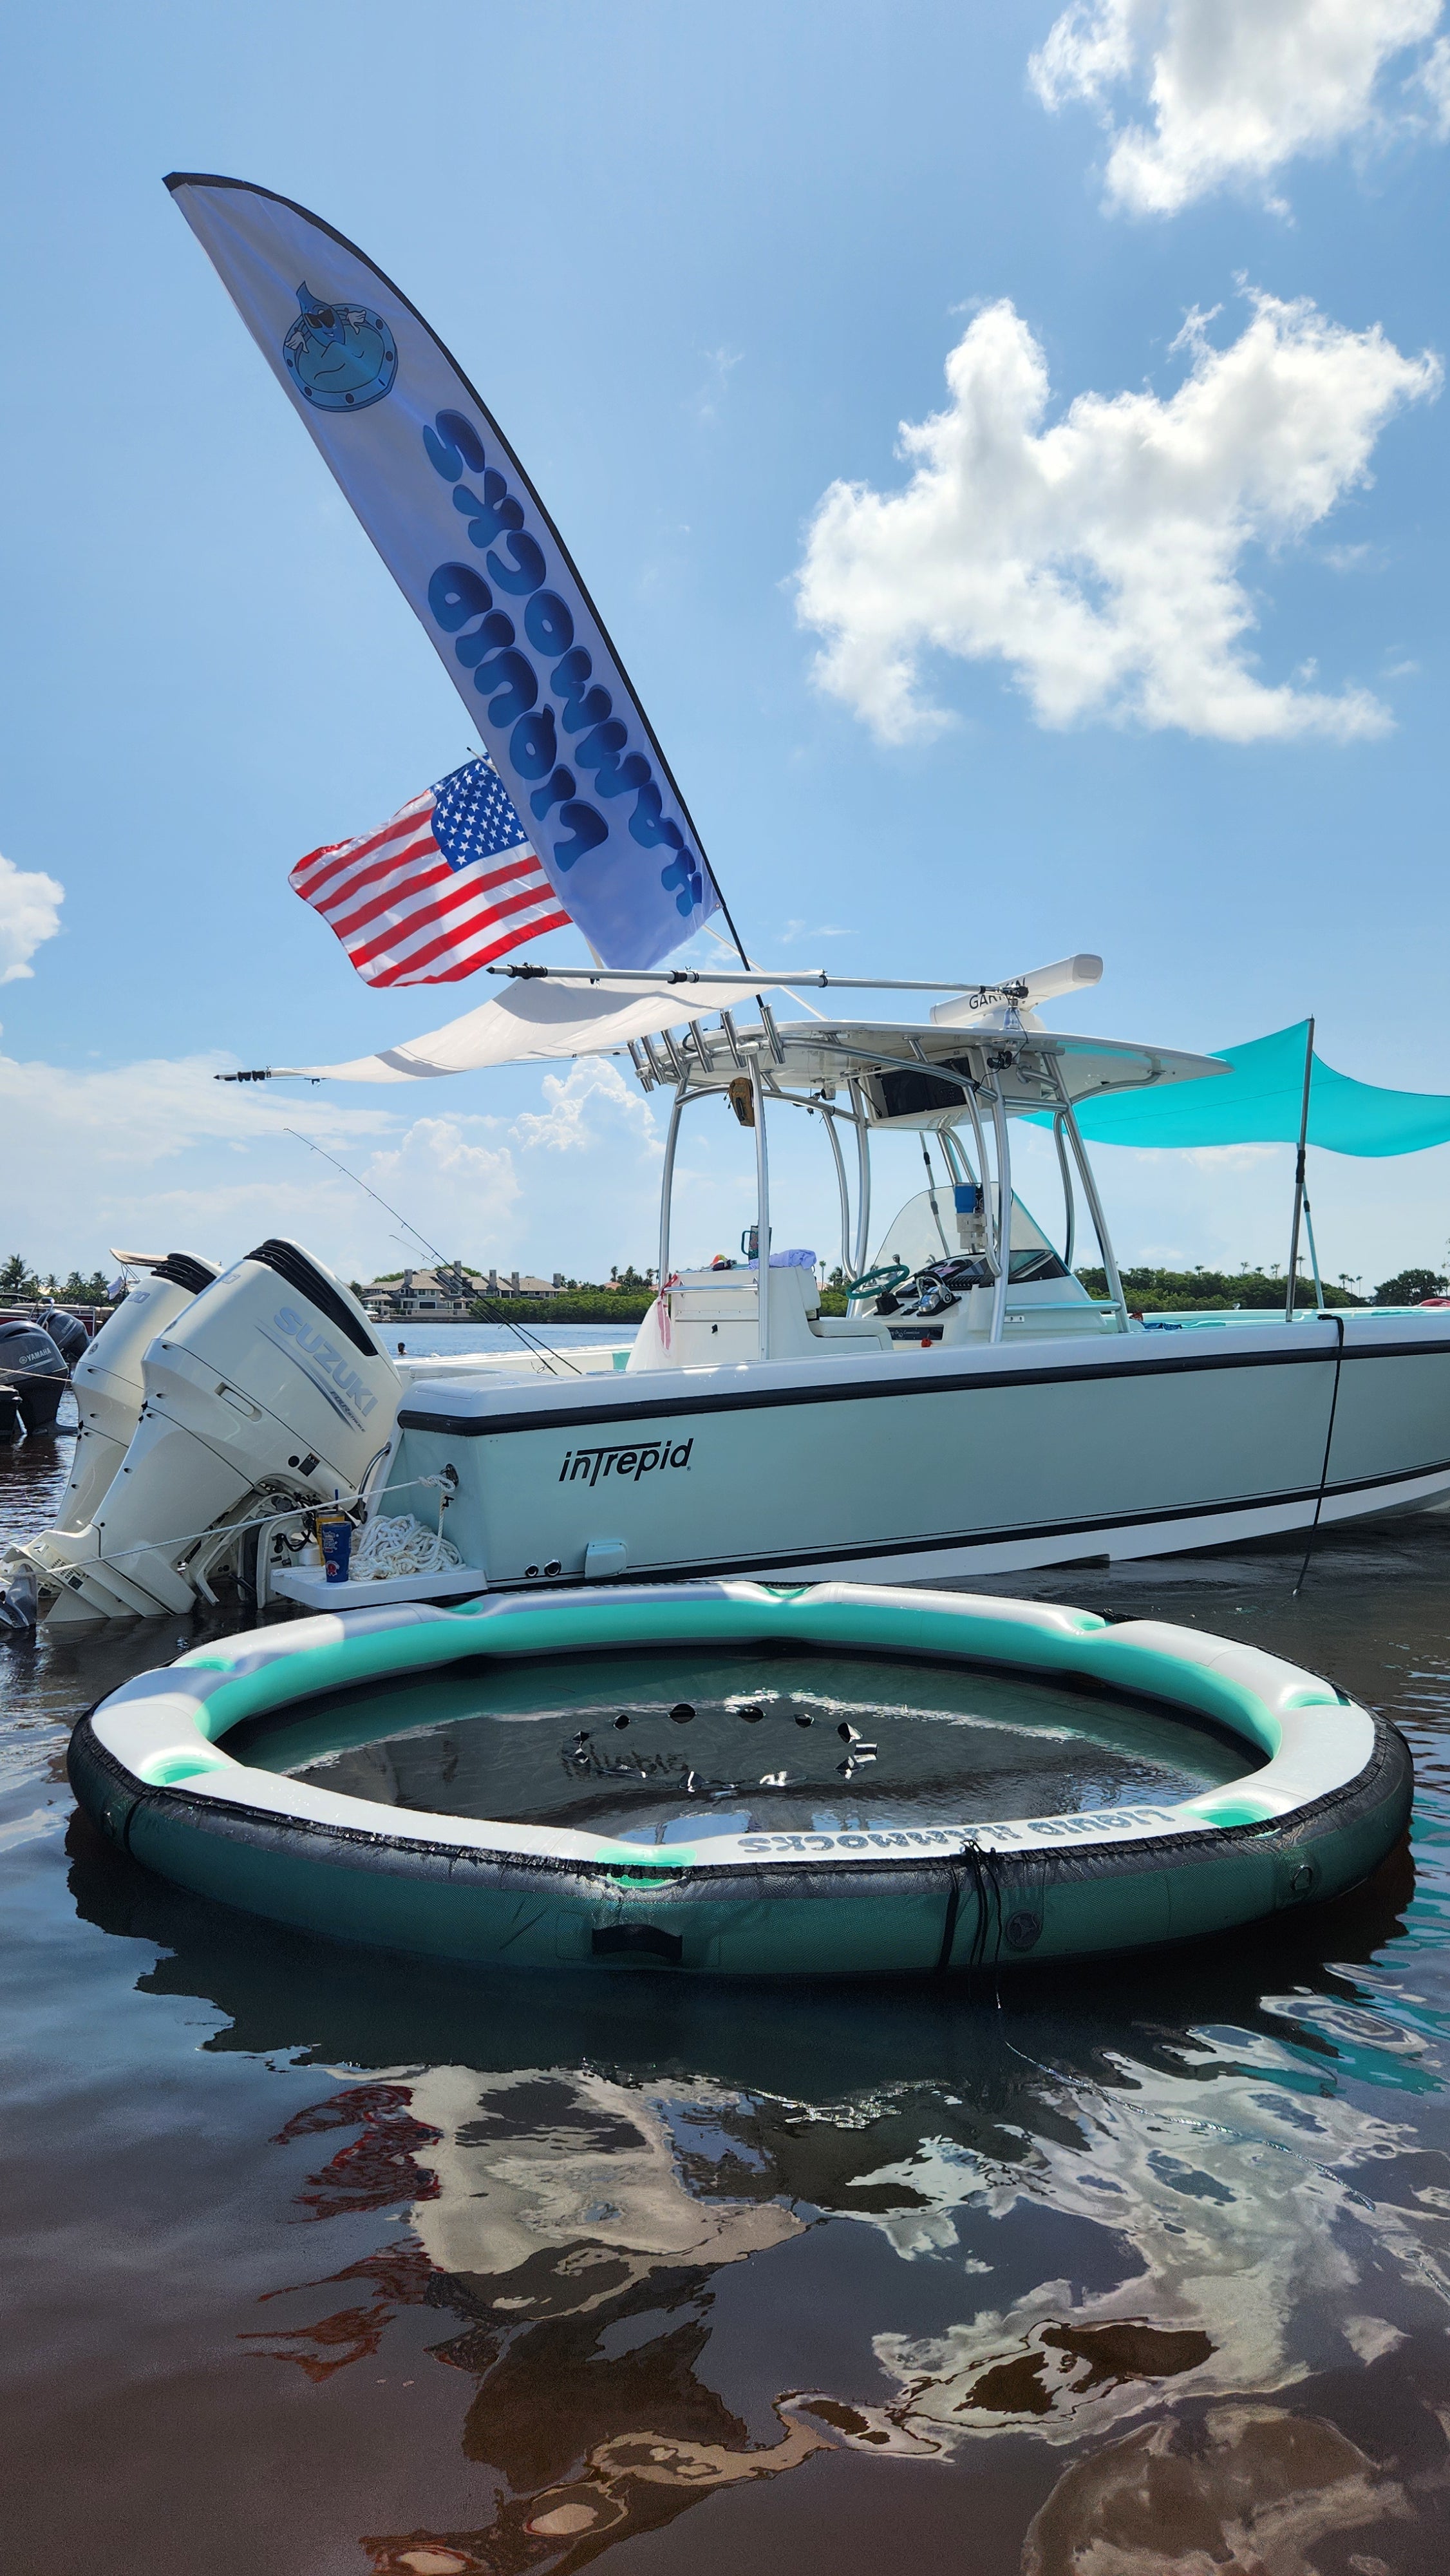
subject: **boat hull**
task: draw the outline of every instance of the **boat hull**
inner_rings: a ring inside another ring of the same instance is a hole
[[[486,1568],[490,1588],[574,1582],[593,1574],[655,1579],[720,1573],[796,1582],[837,1575],[903,1580],[1014,1572],[1097,1557],[1119,1559],[1228,1544],[1434,1505],[1450,1494],[1450,1319],[1376,1318],[1321,1324],[1127,1336],[1085,1348],[1080,1342],[707,1369],[663,1369],[599,1383],[477,1387],[446,1380],[405,1400],[387,1508],[407,1509],[415,1479],[451,1470],[458,1484],[447,1527],[466,1562]]]

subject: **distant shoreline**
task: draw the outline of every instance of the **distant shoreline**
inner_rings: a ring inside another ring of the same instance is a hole
[[[649,1288],[639,1291],[564,1292],[547,1298],[503,1296],[474,1304],[467,1318],[449,1319],[476,1325],[482,1323],[604,1323],[638,1325],[654,1302],[655,1290]],[[433,1319],[421,1316],[398,1321],[431,1324]]]

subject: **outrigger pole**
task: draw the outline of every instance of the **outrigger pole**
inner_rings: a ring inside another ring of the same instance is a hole
[[[526,962],[486,966],[487,974],[519,980],[549,979],[564,984],[596,984],[615,980],[632,986],[725,985],[754,990],[761,982],[786,987],[803,984],[815,989],[945,992],[964,995],[983,1009],[1002,1003],[1021,1003],[1028,989],[1020,980],[991,985],[957,978],[910,980],[873,977],[847,978],[816,969],[767,970],[758,966],[744,973],[711,967],[643,970],[601,967],[560,967]]]

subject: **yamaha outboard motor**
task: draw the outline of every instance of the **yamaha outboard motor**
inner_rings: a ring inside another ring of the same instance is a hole
[[[54,1340],[38,1326],[18,1319],[0,1323],[0,1382],[14,1389],[22,1422],[28,1435],[52,1433],[60,1398],[69,1377],[66,1362]]]
[[[53,1306],[44,1310],[37,1319],[38,1326],[47,1333],[60,1351],[69,1371],[73,1372],[77,1363],[89,1347],[90,1336],[82,1320],[65,1310]]]
[[[294,1242],[272,1237],[216,1280],[148,1344],[141,1363],[144,1399],[134,1437],[88,1526],[57,1528],[11,1552],[10,1573],[34,1569],[42,1608],[54,1619],[148,1615],[190,1608],[209,1569],[245,1544],[254,1523],[295,1507],[356,1493],[391,1440],[403,1385],[357,1302],[337,1279]]]

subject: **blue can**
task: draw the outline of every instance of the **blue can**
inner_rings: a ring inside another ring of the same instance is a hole
[[[349,1580],[350,1556],[354,1525],[344,1513],[318,1515],[317,1531],[327,1581],[340,1583]]]

